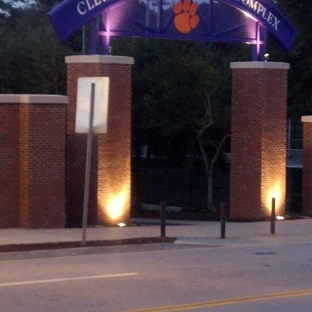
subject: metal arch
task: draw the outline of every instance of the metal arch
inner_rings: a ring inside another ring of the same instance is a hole
[[[206,0],[200,4],[206,4],[208,8],[207,17],[202,17],[202,34],[198,32],[190,36],[171,32],[169,30],[172,26],[173,14],[173,10],[169,12],[172,15],[168,17],[168,10],[164,10],[165,3],[164,0],[155,0],[157,7],[152,9],[152,13],[157,15],[156,25],[152,26],[148,20],[150,13],[149,0],[144,1],[146,16],[146,20],[143,24],[141,20],[136,20],[134,16],[122,16],[123,21],[127,22],[127,25],[132,25],[135,30],[115,29],[108,29],[108,22],[115,8],[125,5],[129,5],[133,0],[84,0],[65,0],[48,13],[50,21],[58,36],[62,40],[66,40],[69,36],[86,23],[91,21],[92,27],[92,34],[91,53],[94,54],[98,53],[100,45],[105,55],[109,52],[109,40],[110,36],[139,36],[143,37],[176,39],[209,41],[216,42],[228,42],[249,43],[254,45],[252,60],[263,60],[263,56],[266,48],[266,30],[273,34],[285,49],[290,49],[296,36],[296,31],[285,17],[281,13],[277,8],[263,0]],[[221,3],[230,10],[230,6],[237,11],[246,12],[255,20],[253,22],[247,18],[230,27],[226,28],[221,27],[219,32],[214,30],[217,19],[214,15],[215,6],[219,7]],[[253,34],[251,37],[245,36],[235,36],[236,33],[246,28],[247,23],[253,23]],[[103,44],[99,45],[99,38],[103,39]],[[121,8],[118,13],[124,11]],[[136,4],[140,4],[139,0]]]
[[[280,12],[278,8],[273,5],[265,0],[258,1],[256,0],[218,0],[218,1],[226,3],[247,12],[261,23],[280,43],[286,50],[289,50],[293,44],[297,34],[297,32],[287,18]]]
[[[96,2],[101,4],[99,5],[92,5],[90,0],[64,0],[56,6],[51,10],[47,14],[51,24],[60,40],[63,41],[67,40],[71,35],[86,23],[91,21],[99,15],[101,14],[101,12],[114,5],[120,3],[127,2],[133,0],[110,0],[106,2],[106,0],[95,0]],[[77,8],[79,3],[83,3],[87,11],[85,14],[81,14],[77,13]],[[92,11],[88,8],[93,6]]]
[[[245,17],[244,22],[239,22],[233,26],[221,30],[223,31],[213,31],[213,14],[215,2],[210,0],[209,7],[209,11],[207,13],[209,22],[206,26],[204,35],[197,35],[189,37],[183,35],[171,34],[167,32],[172,22],[174,16],[173,9],[170,17],[167,17],[167,21],[163,21],[163,5],[158,5],[157,20],[155,27],[150,27],[146,17],[145,24],[134,19],[131,15],[124,17],[128,22],[137,27],[140,31],[126,30],[108,30],[104,25],[104,29],[98,29],[96,33],[103,39],[102,51],[109,51],[109,36],[129,36],[140,37],[159,38],[202,41],[217,42],[248,43],[253,46],[252,61],[258,61],[263,60],[266,49],[266,29],[258,22]],[[236,31],[243,30],[250,24],[253,29],[254,35],[246,37],[236,37],[230,34]],[[114,4],[108,8],[105,15],[110,16],[108,11],[119,4]],[[95,53],[96,50],[93,48],[91,53]],[[129,0],[118,3],[128,2],[134,0]],[[93,37],[94,43],[98,38]],[[105,25],[105,16],[102,22]],[[161,2],[163,4],[163,0],[159,0],[158,3]],[[228,7],[228,3],[223,7]],[[92,46],[98,45],[98,42]]]

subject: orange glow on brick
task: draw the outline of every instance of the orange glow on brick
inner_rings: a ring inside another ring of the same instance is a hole
[[[128,187],[124,187],[119,193],[115,194],[109,196],[107,202],[107,214],[109,219],[114,220],[120,220],[121,217],[126,213],[127,209],[129,194],[129,189]]]

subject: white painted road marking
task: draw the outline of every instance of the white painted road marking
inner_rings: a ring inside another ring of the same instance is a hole
[[[76,281],[83,280],[96,279],[113,278],[118,277],[133,276],[139,274],[137,273],[122,273],[118,274],[103,275],[95,276],[87,276],[83,277],[67,278],[54,279],[42,280],[28,281],[20,282],[4,283],[0,283],[0,287],[20,286],[24,285],[39,284],[47,283],[64,282]]]

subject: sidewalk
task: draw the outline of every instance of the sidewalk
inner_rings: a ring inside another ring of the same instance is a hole
[[[168,220],[166,227],[166,236],[178,238],[176,243],[215,244],[220,244],[225,245],[237,243],[248,243],[266,241],[270,236],[270,222],[265,222],[239,223],[231,222],[226,223],[226,239],[220,239],[220,222],[182,221],[177,220],[173,221]],[[81,242],[82,238],[82,228],[75,228],[73,229],[0,229],[0,245],[47,243],[66,242]],[[87,229],[86,236],[86,241],[117,240],[135,238],[160,237],[160,226],[158,220],[132,219],[139,226],[120,227],[95,227]],[[312,219],[301,219],[300,220],[276,221],[274,240],[303,240],[312,241]]]
[[[139,225],[120,228],[114,227],[95,227],[87,229],[86,238],[87,246],[81,246],[82,236],[82,229],[0,229],[0,247],[2,251],[0,255],[0,261],[30,260],[28,259],[64,257],[131,252],[139,252],[167,250],[172,251],[187,248],[205,248],[209,247],[216,248],[241,248],[253,246],[258,248],[270,246],[274,247],[283,244],[305,244],[305,248],[312,243],[312,219],[306,219],[276,222],[275,235],[270,235],[270,222],[237,223],[231,222],[226,223],[226,238],[221,240],[221,229],[220,222],[174,221],[167,220],[166,231],[166,241],[160,239],[160,225],[158,220],[137,219],[132,221]],[[26,251],[30,244],[43,244],[33,249]],[[129,240],[121,246],[113,242],[117,240]],[[91,247],[91,241],[100,241],[100,244],[95,244]],[[65,243],[66,248],[61,244],[51,246],[51,243]],[[176,239],[173,243],[168,241],[170,237]],[[73,248],[71,243],[76,244]]]

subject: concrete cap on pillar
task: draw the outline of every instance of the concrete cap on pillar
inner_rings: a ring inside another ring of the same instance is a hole
[[[312,122],[312,115],[307,115],[309,116],[302,116],[301,119],[302,122]]]
[[[68,104],[68,98],[67,96],[57,95],[53,95],[31,94],[3,94],[1,95],[0,96],[0,103],[14,103],[35,104]]]
[[[289,63],[279,62],[231,62],[230,65],[231,69],[287,69],[287,71],[290,67],[290,65]]]
[[[73,56],[67,56],[65,57],[65,61],[67,64],[72,63],[94,63],[113,64],[124,64],[133,65],[134,63],[134,58],[130,57],[122,56],[102,55],[75,55]]]

